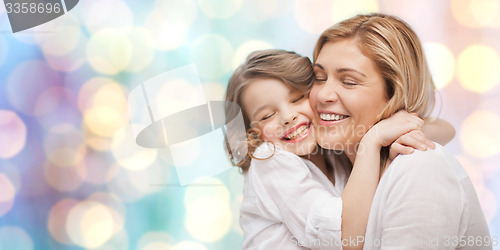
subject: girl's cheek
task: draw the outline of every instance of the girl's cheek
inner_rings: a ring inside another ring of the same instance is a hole
[[[264,139],[264,140],[268,141],[272,140],[273,130],[275,130],[271,127],[273,126],[267,125],[269,126],[265,126],[262,130],[263,135],[262,135]]]
[[[311,109],[312,109],[312,105],[313,106],[310,98],[308,98],[307,102]]]
[[[268,127],[267,134],[268,138],[275,140],[279,140],[284,132],[282,127],[278,125],[271,125]]]

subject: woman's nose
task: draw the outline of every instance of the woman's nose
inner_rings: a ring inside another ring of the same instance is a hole
[[[334,82],[332,81],[328,81],[322,86],[321,87],[318,92],[318,101],[321,103],[333,103],[337,101],[338,101],[338,96],[337,89]]]

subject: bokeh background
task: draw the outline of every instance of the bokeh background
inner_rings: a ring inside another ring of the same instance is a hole
[[[145,149],[137,146],[130,131],[127,97],[129,92],[143,81],[168,70],[191,63],[195,64],[209,100],[222,100],[230,73],[252,50],[274,48],[292,50],[310,57],[316,40],[321,31],[338,21],[358,13],[381,12],[397,15],[409,23],[421,38],[439,91],[435,115],[452,123],[457,131],[456,137],[446,146],[461,162],[471,177],[493,236],[500,236],[500,52],[500,0],[433,0],[411,1],[388,0],[144,0],[82,0],[71,12],[51,22],[24,32],[12,34],[4,7],[0,6],[0,249],[173,249],[177,250],[240,249],[243,235],[238,222],[242,191],[242,177],[235,168],[210,178],[202,185],[180,186],[169,155],[162,149]]]

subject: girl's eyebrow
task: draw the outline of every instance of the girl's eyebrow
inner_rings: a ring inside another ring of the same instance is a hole
[[[254,117],[262,110],[268,107],[270,105],[265,105],[261,106],[254,111],[253,116]]]

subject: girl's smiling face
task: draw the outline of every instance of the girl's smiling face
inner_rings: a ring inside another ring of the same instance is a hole
[[[316,146],[316,142],[313,123],[313,113],[308,98],[308,94],[299,91],[290,87],[283,82],[273,78],[254,79],[246,87],[241,96],[241,101],[245,115],[249,118],[252,127],[261,130],[261,139],[280,146],[285,150],[298,155],[306,155],[312,152]]]

